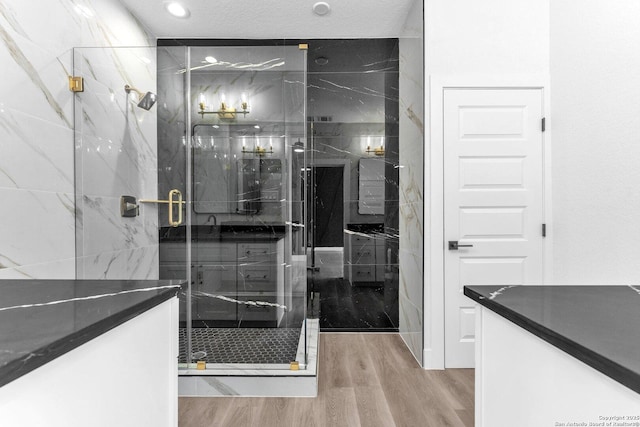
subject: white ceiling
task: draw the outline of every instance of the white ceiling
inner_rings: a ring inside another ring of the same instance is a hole
[[[171,16],[164,7],[165,0],[120,0],[148,29],[157,38],[213,38],[265,39],[344,38],[379,38],[400,36],[412,3],[419,0],[325,0],[332,6],[329,14],[321,17],[312,13],[312,6],[318,0],[179,0],[191,13],[189,18],[181,19]]]

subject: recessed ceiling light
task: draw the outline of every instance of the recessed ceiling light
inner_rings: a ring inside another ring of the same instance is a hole
[[[206,58],[205,56],[205,61],[209,63],[213,64],[218,62],[216,58],[212,56],[207,56]]]
[[[165,7],[170,14],[176,17],[181,18],[187,18],[190,14],[189,10],[181,4],[177,2],[167,2],[169,3],[165,3]]]
[[[313,6],[313,11],[316,15],[320,16],[324,16],[330,12],[330,5],[326,2],[316,2]]]
[[[256,129],[260,129],[260,126],[258,125],[254,125],[255,130]]]
[[[324,57],[325,56],[320,56],[315,59],[315,63],[322,66],[328,64],[329,61],[328,58]]]

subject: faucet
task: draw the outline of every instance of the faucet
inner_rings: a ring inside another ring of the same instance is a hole
[[[207,222],[208,224],[213,217],[213,225],[217,225],[217,217],[213,214],[211,214],[207,219],[206,224]]]

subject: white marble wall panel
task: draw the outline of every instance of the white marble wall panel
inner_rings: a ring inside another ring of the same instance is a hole
[[[81,200],[77,200],[79,210],[82,214],[82,225],[81,230],[84,238],[77,243],[82,244],[82,248],[78,248],[84,255],[92,255],[120,250],[126,250],[158,244],[157,227],[157,211],[158,207],[154,204],[143,204],[140,208],[140,216],[124,219],[120,214],[120,199],[114,197],[84,196]]]
[[[76,200],[78,216],[83,220],[78,222],[76,253],[84,261],[78,265],[78,277],[120,279],[133,278],[130,273],[149,278],[148,260],[139,259],[144,253],[157,261],[157,250],[141,250],[158,244],[158,232],[157,205],[145,204],[140,207],[140,215],[134,218],[122,218],[120,214],[120,195],[130,195],[140,199],[157,199],[157,122],[155,105],[148,111],[138,107],[127,94],[124,88],[127,83],[145,93],[149,91],[156,92],[155,51],[150,48],[82,48],[74,50],[74,74],[85,75],[85,92],[76,94],[75,118],[76,122]],[[137,258],[131,258],[131,251],[136,251]],[[128,262],[139,267],[133,270]]]
[[[71,278],[75,277],[74,218],[74,96],[68,89],[67,76],[72,74],[72,49],[81,46],[147,46],[154,42],[135,18],[118,2],[107,0],[29,0],[5,0],[0,5],[0,60],[3,77],[0,81],[0,195],[13,203],[3,203],[0,209],[7,227],[0,245],[0,277]],[[151,65],[134,59],[145,67],[130,67],[131,58],[106,57],[117,75],[130,72],[133,77],[145,72],[149,75],[155,73],[153,56]],[[132,155],[145,171],[153,156],[145,146],[144,155]],[[84,76],[90,78],[109,79],[99,66],[95,76]],[[150,123],[143,133],[150,142],[154,136],[147,133],[155,124]],[[105,126],[114,126],[114,117],[103,117]],[[87,89],[98,89],[98,85],[91,84]],[[154,182],[141,181],[152,187]],[[83,224],[81,214],[77,224]]]
[[[74,258],[58,260],[40,264],[32,264],[14,268],[6,268],[0,269],[0,279],[36,279],[40,278],[55,279],[69,279],[69,274],[67,272],[75,270],[76,258]]]
[[[96,279],[123,280],[129,279],[134,280],[158,279],[159,251],[159,245],[155,244],[147,247],[139,247],[128,250],[119,250],[110,252],[104,251],[94,255],[78,258],[78,271],[82,273],[84,277]]]
[[[74,193],[73,147],[72,149],[73,131],[67,127],[43,120],[38,117],[15,110],[5,109],[0,108],[0,175],[0,188],[26,189],[54,192]]]
[[[400,333],[417,360],[422,364],[423,338],[424,241],[424,100],[422,14],[423,3],[416,1],[405,25],[405,34],[399,40],[400,73],[399,77],[400,93],[400,116],[399,137],[400,169],[399,173],[400,187],[399,203],[400,207],[399,232],[400,237],[399,260],[400,281],[399,296]]]
[[[63,259],[74,258],[74,212],[73,194],[16,189],[0,188],[0,217],[3,223],[2,240],[2,245],[0,249],[0,268],[13,268],[33,264],[38,264]]]

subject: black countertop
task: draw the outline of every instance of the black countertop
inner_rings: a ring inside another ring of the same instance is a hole
[[[0,386],[4,385],[146,311],[176,295],[182,285],[181,281],[156,280],[138,281],[98,280],[0,280]]]
[[[191,225],[191,241],[233,241],[278,240],[284,237],[286,230],[285,224],[281,223],[276,224],[254,223],[223,223],[220,225]],[[160,242],[186,242],[186,226],[181,226],[177,227],[160,227]]]
[[[384,223],[348,223],[346,229],[352,231],[359,233],[384,233]]]
[[[640,394],[640,286],[464,286],[464,294],[473,300],[523,328]]]

